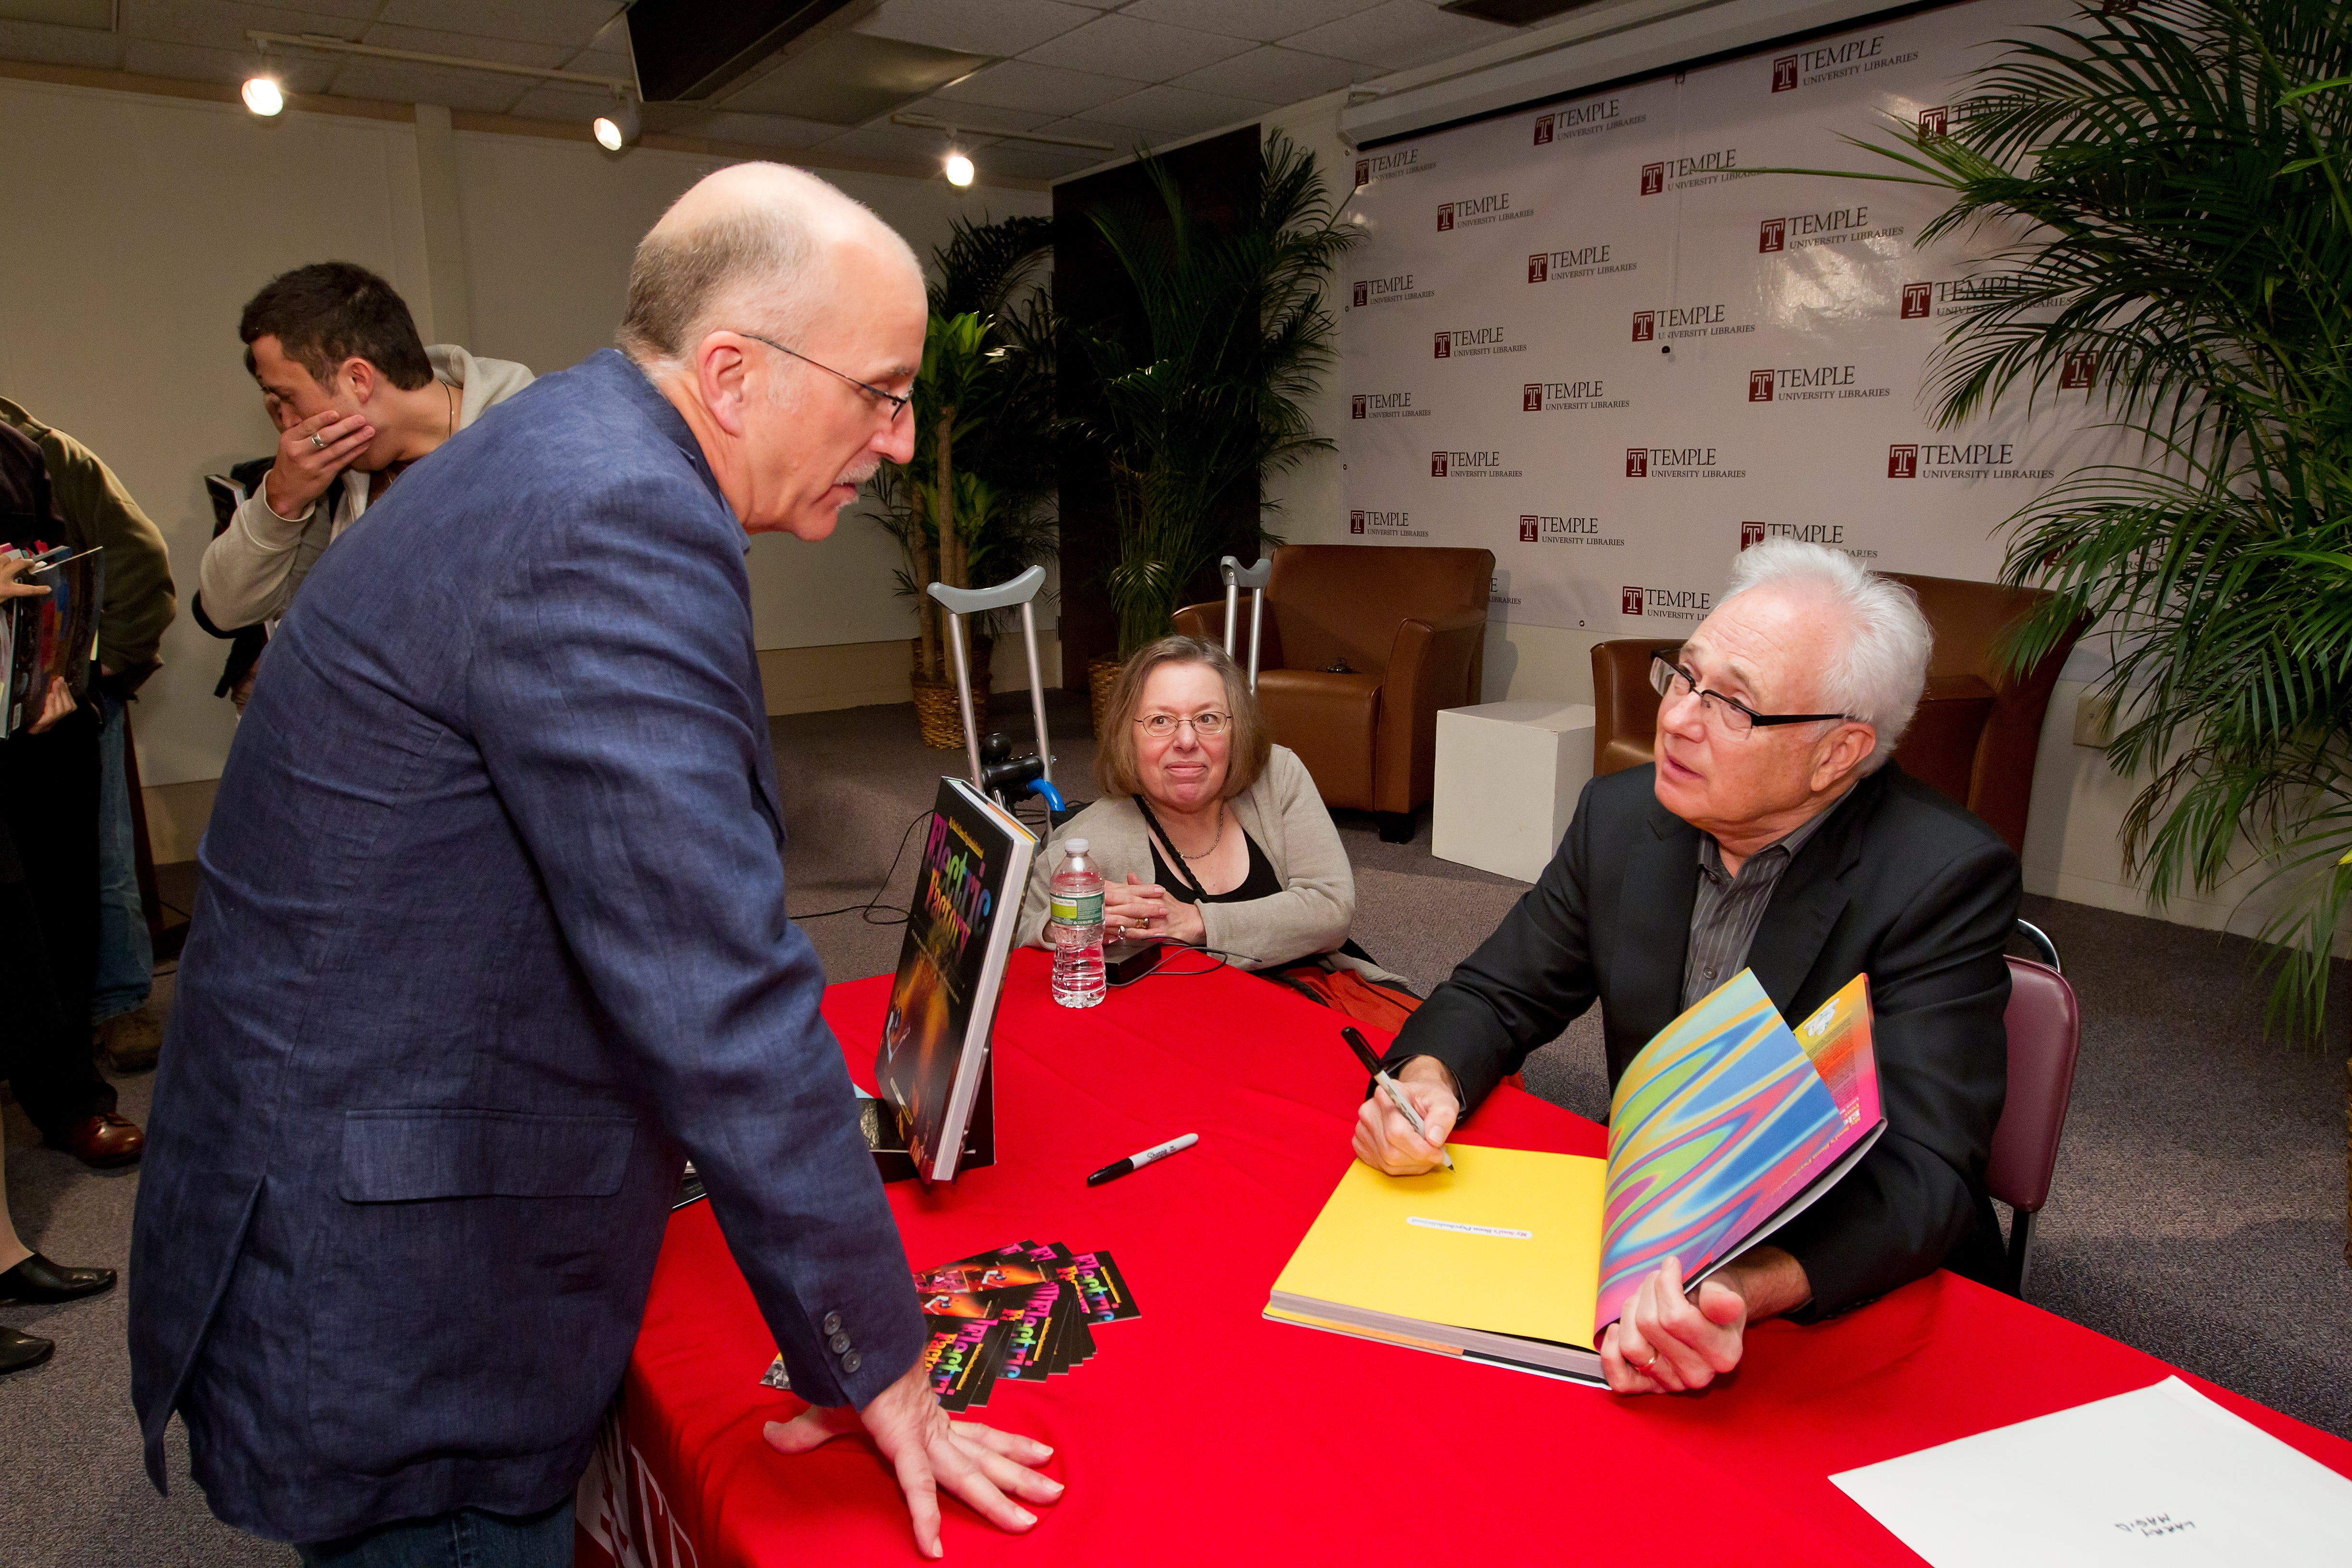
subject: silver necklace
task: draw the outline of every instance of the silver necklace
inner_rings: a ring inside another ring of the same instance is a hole
[[[1178,847],[1178,854],[1188,862],[1193,862],[1209,858],[1221,846],[1226,819],[1221,800],[1218,805],[1218,824],[1217,834],[1210,847],[1197,855],[1187,854]]]

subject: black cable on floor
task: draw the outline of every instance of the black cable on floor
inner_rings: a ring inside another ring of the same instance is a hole
[[[870,925],[886,926],[904,924],[909,917],[908,910],[879,904],[879,900],[890,883],[908,842],[918,827],[929,822],[934,814],[928,807],[912,820],[904,833],[889,868],[871,896],[862,903],[803,914],[788,911],[788,918],[798,922],[856,912]],[[886,918],[876,918],[877,911]]]

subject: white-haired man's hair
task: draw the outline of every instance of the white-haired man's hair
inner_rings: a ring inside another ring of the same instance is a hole
[[[1932,631],[1908,586],[1864,568],[1841,551],[1816,544],[1784,539],[1762,542],[1739,554],[1719,605],[1741,594],[1766,586],[1821,599],[1849,628],[1843,645],[1820,676],[1818,703],[1874,725],[1876,744],[1863,771],[1874,772],[1893,753],[1915,712],[1925,685],[1932,647]]]
[[[866,207],[828,183],[788,165],[758,165],[799,191],[793,199],[751,201],[687,225],[660,224],[642,240],[633,258],[625,312],[615,334],[615,345],[647,372],[657,376],[680,371],[704,335],[723,327],[795,345],[827,300],[822,296],[830,279],[821,262],[824,239],[845,214],[861,215],[919,275],[919,264],[902,238]]]

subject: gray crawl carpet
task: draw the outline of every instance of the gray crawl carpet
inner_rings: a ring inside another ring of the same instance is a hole
[[[2323,1054],[2263,1035],[2261,983],[2249,978],[2249,943],[2138,918],[2037,898],[2026,911],[2057,941],[2086,1018],[2082,1062],[2056,1182],[2037,1237],[2028,1300],[2320,1426],[2352,1437],[2352,1271],[2344,1264],[2344,1055],[2340,1043]],[[0,1382],[0,1561],[14,1568],[134,1568],[292,1563],[293,1553],[217,1525],[187,1479],[184,1436],[172,1428],[173,1496],[159,1499],[144,1479],[129,1398],[122,1291],[66,1308],[0,1310],[0,1321],[59,1342],[49,1365]],[[863,976],[895,965],[900,931],[830,910],[868,900],[903,906],[913,879],[907,858],[884,886],[895,847],[959,756],[921,748],[907,706],[780,718],[772,724],[787,806],[792,901],[834,977]],[[1414,844],[1381,844],[1369,817],[1341,814],[1341,831],[1358,874],[1358,939],[1384,963],[1426,989],[1479,942],[1522,891],[1522,884],[1431,858],[1425,821]],[[5,1109],[9,1194],[26,1241],[66,1264],[124,1265],[137,1173],[93,1173],[37,1142],[19,1109]],[[1606,1110],[1597,1014],[1536,1055],[1527,1072],[1535,1091],[1591,1117]],[[1055,695],[1057,773],[1076,799],[1094,795],[1083,704]],[[125,1113],[144,1117],[150,1078],[121,1079]],[[2333,1006],[2337,1042],[2352,1018],[2352,990],[2339,973]],[[1028,720],[999,704],[999,720],[1027,749]]]

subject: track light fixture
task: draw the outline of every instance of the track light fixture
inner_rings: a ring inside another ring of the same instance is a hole
[[[975,167],[971,159],[961,151],[951,149],[944,158],[943,172],[950,184],[960,188],[971,186],[975,177]]]
[[[605,114],[596,117],[592,127],[595,141],[608,152],[617,153],[636,141],[641,132],[641,112],[635,99],[625,90],[615,89],[614,95],[614,103]]]
[[[242,100],[250,111],[257,116],[272,117],[280,113],[285,105],[284,95],[279,84],[272,77],[257,74],[245,80],[241,89]]]

